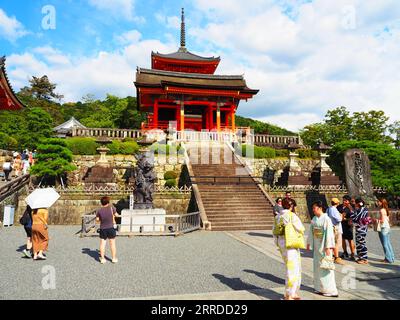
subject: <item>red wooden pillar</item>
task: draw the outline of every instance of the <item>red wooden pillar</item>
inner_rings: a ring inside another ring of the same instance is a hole
[[[230,110],[231,116],[231,121],[232,131],[234,132],[236,131],[235,122],[235,110],[234,105],[231,105],[231,112]]]
[[[177,127],[177,131],[180,131],[181,130],[180,125],[180,105],[177,105],[176,110],[176,117]]]
[[[156,99],[154,103],[154,107],[153,118],[154,128],[158,128],[158,111],[159,107],[158,103],[158,99]]]
[[[213,108],[211,104],[208,105],[209,111],[209,128],[210,132],[212,130],[214,126],[213,121]]]
[[[207,106],[206,105],[204,114],[205,118],[205,124],[206,128],[204,129],[207,129],[209,132],[209,106]]]
[[[221,117],[220,104],[217,104],[216,113],[217,130],[219,133],[221,129]]]
[[[181,131],[184,131],[185,127],[185,120],[184,105],[184,101],[181,101],[180,106],[180,117],[181,127]]]
[[[229,125],[229,120],[230,112],[226,111],[224,111],[225,115],[225,127],[228,127]]]

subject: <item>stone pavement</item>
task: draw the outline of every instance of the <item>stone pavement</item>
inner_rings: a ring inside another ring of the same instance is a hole
[[[395,300],[400,299],[400,264],[398,260],[392,265],[385,264],[380,262],[383,257],[374,253],[369,250],[369,265],[360,265],[351,261],[345,261],[345,266],[337,265],[335,273],[336,281],[341,299],[384,299]],[[272,231],[255,231],[251,232],[245,231],[237,231],[233,232],[226,232],[233,238],[263,253],[276,261],[282,261],[280,254],[273,242]],[[313,266],[312,253],[302,249],[302,273],[313,279]],[[392,231],[392,238],[398,239],[400,229],[394,228]],[[369,236],[370,243],[372,237],[376,237],[376,233],[370,231]],[[306,299],[310,298],[308,294],[303,292],[303,298]],[[399,242],[392,242],[396,248]],[[311,298],[315,299],[314,294]],[[280,292],[283,293],[283,287]]]
[[[22,258],[21,252],[24,242],[24,230],[20,227],[0,228],[0,299],[121,299],[236,300],[280,300],[284,291],[284,270],[280,256],[273,243],[271,233],[265,231],[227,232],[195,232],[179,237],[138,237],[117,239],[119,263],[115,265],[109,262],[104,265],[100,264],[98,258],[98,238],[78,238],[79,226],[50,226],[50,248],[47,261],[36,262]],[[371,266],[363,266],[348,262],[347,275],[342,268],[338,268],[337,281],[341,299],[400,299],[400,283],[399,264],[391,265],[383,265],[377,261],[381,248],[374,233],[370,233],[367,244],[372,248]],[[303,256],[302,298],[306,300],[326,300],[330,299],[313,293],[312,274],[310,252],[305,252]],[[43,283],[49,270],[54,270],[56,288],[50,290],[43,287]],[[356,274],[355,284],[350,282],[350,288],[346,287],[349,271]],[[400,233],[398,229],[393,232],[393,243],[396,249]]]

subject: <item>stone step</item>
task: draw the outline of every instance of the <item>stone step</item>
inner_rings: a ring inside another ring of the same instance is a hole
[[[256,203],[256,204],[251,202],[231,204],[229,203],[212,203],[208,202],[206,203],[202,202],[205,208],[210,210],[215,209],[215,210],[222,209],[220,210],[239,208],[243,208],[243,210],[256,209],[261,209],[266,210],[270,209],[271,211],[273,210],[271,206],[266,202],[262,203]]]
[[[269,213],[272,214],[272,212],[266,209],[254,209],[244,210],[229,208],[223,209],[217,208],[219,209],[205,209],[206,211],[207,216],[227,214],[230,215],[239,215],[243,214],[244,215],[248,214],[249,215],[258,213],[261,214],[265,214]]]
[[[232,231],[251,230],[272,230],[272,225],[263,225],[265,224],[260,225],[256,224],[258,225],[233,225],[235,226],[229,225],[221,225],[211,226],[213,232],[214,231]]]
[[[238,222],[236,223],[254,224],[261,223],[265,224],[269,224],[273,223],[273,220],[267,219],[246,217],[242,217],[228,218],[224,217],[218,218],[217,217],[210,220],[208,220],[212,223],[216,223],[220,224],[224,223],[228,223],[232,222],[233,223]]]

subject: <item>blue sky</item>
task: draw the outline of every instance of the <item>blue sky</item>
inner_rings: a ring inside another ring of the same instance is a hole
[[[47,74],[51,81],[58,83],[58,91],[65,95],[65,101],[75,101],[90,93],[102,99],[108,92],[119,96],[136,95],[133,84],[136,66],[149,67],[151,51],[172,52],[178,48],[180,8],[185,7],[187,28],[187,46],[190,51],[207,56],[222,56],[217,74],[244,74],[249,86],[261,90],[255,99],[240,105],[239,114],[267,121],[296,130],[307,124],[320,121],[328,109],[345,104],[351,111],[384,110],[393,120],[400,120],[398,102],[400,98],[400,47],[400,3],[395,0],[339,0],[335,1],[317,0],[249,0],[245,6],[241,0],[212,1],[206,0],[166,1],[150,0],[0,0],[0,54],[7,54],[7,69],[13,85],[17,90],[28,83],[29,76]],[[56,30],[45,30],[42,26],[42,8],[49,5],[56,9]]]

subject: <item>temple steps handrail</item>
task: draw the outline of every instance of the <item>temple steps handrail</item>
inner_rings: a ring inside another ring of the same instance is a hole
[[[30,176],[31,175],[27,174],[13,180],[10,182],[0,187],[0,202],[19,190],[24,186],[30,182]]]

